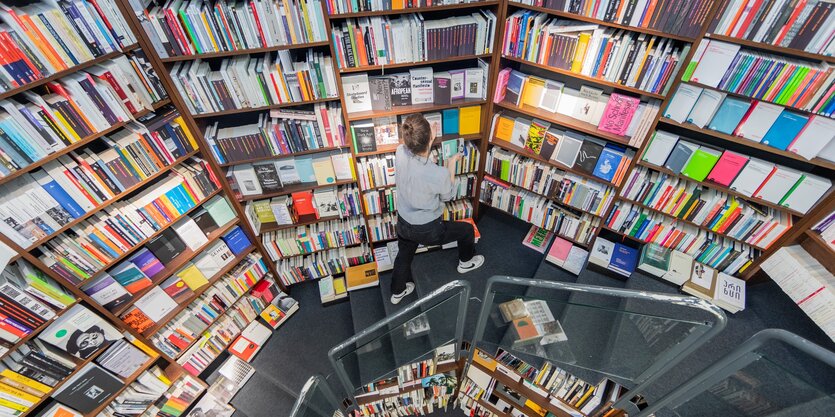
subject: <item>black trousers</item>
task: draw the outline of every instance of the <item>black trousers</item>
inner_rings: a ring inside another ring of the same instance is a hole
[[[444,244],[454,241],[458,243],[459,260],[465,262],[471,260],[474,253],[474,229],[469,223],[454,221],[443,221],[439,218],[423,225],[411,225],[402,218],[398,216],[396,228],[398,239],[398,253],[394,263],[391,290],[394,295],[405,291],[407,282],[414,282],[412,274],[412,263],[416,251],[420,243],[427,246]]]

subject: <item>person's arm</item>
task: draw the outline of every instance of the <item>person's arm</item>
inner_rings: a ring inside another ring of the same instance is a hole
[[[445,165],[448,175],[444,177],[441,186],[440,197],[442,201],[448,201],[453,198],[455,178],[455,169],[457,161],[462,157],[459,153],[445,160]]]

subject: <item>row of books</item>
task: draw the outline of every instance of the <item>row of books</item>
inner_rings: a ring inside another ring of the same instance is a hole
[[[627,1],[615,0],[585,0],[581,1],[559,0],[519,0],[520,3],[547,8],[593,18],[632,27],[648,28],[668,33],[674,32],[681,35],[691,37],[698,35],[708,16],[709,12],[715,3],[710,0],[685,0],[681,2],[655,2],[648,0]]]
[[[698,182],[706,182],[725,187],[744,196],[763,200],[802,213],[808,212],[831,187],[831,180],[815,175],[728,150],[723,151],[682,139],[676,135],[661,131],[656,131],[646,149],[642,160],[652,166],[668,168],[673,174],[683,176]]]
[[[546,197],[513,187],[508,184],[490,177],[486,177],[482,180],[481,187],[480,201],[492,207],[497,208],[534,225],[554,231],[558,234],[579,242],[588,242],[594,235],[599,226],[600,220],[588,213],[577,213],[572,209],[568,209],[561,207]]]
[[[0,57],[0,88],[5,91],[24,86],[32,82],[134,44],[136,39],[118,7],[113,0],[103,0],[95,3],[53,2],[31,4],[20,7],[5,6],[0,13],[0,18],[6,25],[1,32],[3,52]]]
[[[782,106],[762,101],[741,99],[716,90],[699,87],[682,82],[664,112],[664,116],[679,123],[687,122],[699,127],[742,138],[794,153],[810,160],[817,157],[835,162],[835,142],[831,133],[835,128],[835,120],[821,115],[808,115],[790,111]]]
[[[376,188],[395,185],[395,166],[394,164],[395,156],[392,152],[387,154],[362,157],[357,160],[358,180],[360,185],[363,190],[371,190]],[[461,158],[458,162],[455,169],[456,174],[464,174],[476,172],[478,166],[480,153],[477,146],[471,142],[462,142],[464,151]],[[437,148],[433,150],[431,158],[436,161],[439,165],[443,165],[442,152],[437,152]],[[453,140],[457,145],[458,141]],[[458,145],[454,147],[458,150]]]
[[[444,203],[444,210],[442,214],[442,220],[447,221],[461,221],[466,219],[470,219],[474,216],[474,211],[472,203],[469,199],[462,199],[458,200],[450,201]]]
[[[784,0],[768,0],[764,1],[746,0],[723,1],[722,8],[715,18],[709,30],[717,34],[811,52],[830,56],[835,52],[832,33],[835,28],[835,17],[831,13],[832,9],[827,2],[795,2]]]
[[[151,340],[157,348],[171,357],[177,357],[195,341],[211,325],[226,311],[245,295],[261,278],[268,274],[267,267],[260,255],[249,253],[242,261],[187,306],[151,336]],[[175,311],[171,308],[168,312]]]
[[[149,328],[165,320],[169,313],[177,309],[177,306],[190,300],[212,282],[220,279],[219,273],[237,257],[245,253],[250,249],[251,244],[240,228],[237,227],[222,237],[220,241],[214,243],[193,262],[186,263],[176,272],[169,276],[157,286],[150,286],[148,290],[122,313],[120,317],[128,326],[134,328],[138,332],[144,332]]]
[[[182,376],[172,384],[168,390],[159,400],[149,407],[140,417],[179,417],[189,408],[206,389],[205,383],[187,374]]]
[[[361,217],[355,216],[348,218],[310,224],[263,234],[262,239],[264,246],[273,250],[268,250],[272,258],[273,252],[278,255],[272,261],[279,261],[284,258],[309,254],[315,252],[346,246],[352,246],[367,242],[367,238],[364,221]]]
[[[407,10],[413,8],[477,3],[481,0],[443,0],[430,2],[426,0],[405,0],[389,2],[378,0],[364,0],[357,2],[353,2],[342,0],[328,0],[326,3],[329,15],[374,11]]]
[[[423,388],[404,392],[396,396],[392,396],[358,405],[356,410],[349,413],[349,417],[393,417],[403,415],[428,415],[437,411],[446,410],[448,405],[452,403],[454,390],[446,386],[427,386]],[[454,379],[454,376],[447,375],[445,379]],[[432,378],[426,378],[428,384]]]
[[[327,37],[323,14],[324,10],[320,0],[260,0],[249,5],[226,0],[219,0],[212,5],[200,2],[166,2],[162,5],[136,12],[158,55],[163,58],[179,56],[263,48],[326,41]]]
[[[435,104],[440,105],[451,104],[463,99],[485,99],[489,64],[479,58],[477,67],[434,72],[433,68],[429,67],[414,68],[406,72],[387,75],[371,76],[365,73],[342,76],[343,89],[346,99],[348,113],[390,110],[395,107],[425,104]]]
[[[386,151],[400,143],[399,127],[406,115],[396,117],[392,116],[375,118],[351,123],[350,127],[355,153],[366,153]],[[440,112],[423,113],[436,139],[446,135],[470,135],[479,133],[481,129],[481,106],[468,106],[446,109]]]
[[[313,280],[344,273],[348,267],[364,264],[373,261],[371,250],[367,244],[351,247],[341,247],[308,255],[282,259],[275,264],[281,282],[286,286],[305,281]]]
[[[283,50],[262,55],[248,55],[223,60],[218,70],[213,70],[210,63],[199,59],[175,64],[170,71],[171,78],[178,90],[183,92],[182,97],[191,114],[200,114],[218,112],[332,98],[337,97],[337,87],[331,57],[307,48],[301,54],[295,51]]]
[[[396,225],[398,217],[396,213],[384,213],[384,214],[372,216],[367,219],[368,232],[372,242],[380,242],[397,238]]]
[[[467,415],[473,417],[499,417],[499,415],[494,413],[494,410],[483,405],[477,402],[477,399],[460,392],[459,395],[460,410],[464,412]]]
[[[579,90],[564,86],[563,83],[526,74],[505,67],[499,74],[494,99],[495,103],[507,103],[521,108],[529,107],[573,118],[597,127],[599,131],[627,137],[629,146],[639,147],[648,132],[659,109],[659,101],[652,99],[645,103],[636,98],[616,93],[604,94],[603,90],[584,85]]]
[[[397,191],[395,187],[381,190],[373,190],[363,193],[363,198],[366,208],[365,215],[373,215],[396,212],[396,201]],[[457,175],[452,183],[452,189],[451,193],[447,195],[451,201],[474,197],[476,188],[476,181],[477,179],[475,174]]]
[[[575,275],[579,275],[582,271],[586,263],[589,253],[586,248],[576,245],[573,242],[557,236],[546,254],[545,260]],[[588,245],[587,241],[584,245]]]
[[[688,223],[677,221],[670,223],[668,216],[633,204],[629,202],[617,201],[604,224],[611,230],[634,238],[645,243],[655,243],[693,256],[696,260],[713,268],[732,275],[743,271],[760,255],[760,251],[751,246],[743,244],[721,236],[715,233],[706,231]]]
[[[24,260],[19,261],[6,267],[0,276],[0,314],[2,318],[0,322],[0,338],[3,342],[1,351],[5,354],[12,348],[13,344],[37,330],[56,315],[56,310],[62,309],[67,303],[71,303],[75,300],[66,290],[57,283],[44,276]],[[42,292],[38,287],[46,289],[51,293],[57,294],[59,300],[54,300],[55,296],[49,296]]]
[[[243,196],[252,196],[280,192],[285,187],[297,184],[307,184],[325,186],[340,181],[353,180],[354,176],[349,153],[332,153],[284,158],[279,160],[237,165],[227,171],[227,177],[233,188]]]
[[[67,281],[76,284],[89,278],[127,252],[131,251],[139,244],[183,215],[220,186],[210,179],[205,167],[195,162],[182,164],[167,176],[128,200],[112,205],[61,234],[52,238],[44,245],[40,247],[42,254],[39,258],[51,269]]]
[[[222,164],[229,164],[255,158],[266,158],[272,156],[280,156],[320,149],[334,148],[346,146],[345,128],[339,103],[315,103],[312,110],[296,109],[292,110],[278,109],[270,111],[269,118],[265,115],[260,116],[258,124],[227,126],[221,127],[218,121],[207,128],[204,136],[218,162]]]
[[[767,248],[793,225],[791,214],[772,208],[762,208],[723,192],[708,188],[704,188],[698,183],[675,177],[643,167],[637,167],[630,176],[628,185],[621,190],[621,195],[631,201],[637,202],[654,210],[699,226],[760,248]]]
[[[713,40],[700,43],[683,77],[683,81],[691,81],[737,94],[782,105],[789,106],[814,113],[831,116],[835,107],[835,73],[829,65],[824,63],[814,63],[741,49],[740,45]]]
[[[831,248],[835,249],[835,227],[832,225],[835,224],[835,212],[831,212],[830,214],[825,217],[811,228],[812,231],[820,234],[820,236]]]
[[[358,188],[353,184],[336,187],[321,188],[311,191],[305,191],[263,200],[248,202],[244,209],[251,224],[256,232],[260,232],[264,227],[290,225],[297,223],[300,219],[311,220],[336,217],[343,218],[360,215],[362,211],[359,192]]]
[[[595,183],[532,159],[499,148],[493,147],[488,154],[485,165],[485,174],[493,176],[501,180],[540,195],[546,196],[559,203],[596,215],[601,215],[611,202],[614,192],[612,188],[599,183]]]
[[[143,372],[121,393],[103,410],[99,413],[97,417],[115,417],[118,415],[137,416],[143,413],[161,398],[173,384],[159,367],[155,366]]]
[[[584,22],[559,18],[549,18],[548,14],[525,10],[520,10],[509,16],[502,48],[503,55],[556,68],[657,94],[666,94],[672,79],[690,50],[690,44],[681,46],[671,39],[636,33],[626,30],[602,27]]]
[[[490,141],[500,144],[504,141],[549,162],[595,177],[612,184],[619,185],[636,151],[569,130],[563,130],[544,120],[510,116],[500,112],[494,118],[494,133]]]
[[[405,63],[410,63],[461,56],[487,54],[491,52],[497,19],[492,10],[480,9],[472,14],[437,19],[425,19],[421,13],[405,14],[397,17],[375,16],[346,20],[340,24],[332,25],[333,44],[339,68],[348,68]]]

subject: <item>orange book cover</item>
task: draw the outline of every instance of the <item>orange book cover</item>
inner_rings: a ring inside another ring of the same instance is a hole
[[[537,330],[531,318],[526,316],[522,318],[513,320],[512,324],[517,336],[519,341],[531,340],[537,338],[541,336]]]

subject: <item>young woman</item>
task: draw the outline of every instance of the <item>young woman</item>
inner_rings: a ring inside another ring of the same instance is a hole
[[[427,245],[440,245],[454,241],[458,242],[459,262],[457,269],[459,273],[465,273],[479,268],[484,262],[483,256],[474,254],[474,229],[469,223],[452,221],[442,221],[443,202],[452,199],[456,163],[460,158],[460,153],[446,160],[446,167],[441,167],[431,160],[430,154],[434,136],[429,122],[420,114],[407,116],[400,130],[402,144],[396,150],[395,166],[397,190],[397,218],[398,252],[394,264],[391,288],[392,292],[391,303],[397,304],[414,290],[411,264],[419,244]]]

